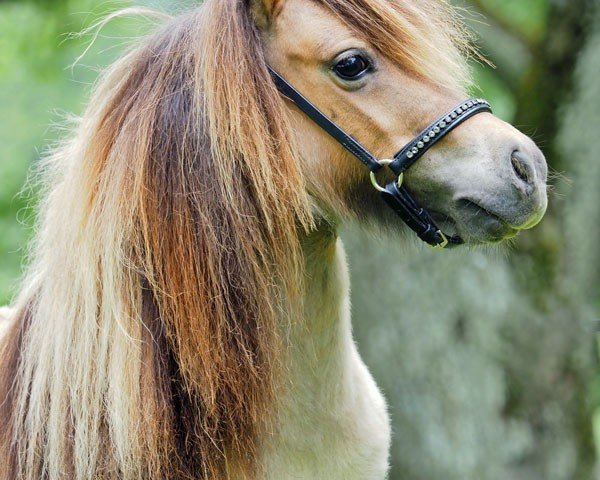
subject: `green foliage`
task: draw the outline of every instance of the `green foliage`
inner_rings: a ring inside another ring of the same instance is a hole
[[[488,10],[497,14],[501,22],[505,22],[521,32],[526,38],[540,40],[546,33],[547,24],[550,8],[550,1],[546,0],[505,0],[501,1],[495,0],[482,0],[474,3],[483,5]]]
[[[476,90],[473,94],[477,96],[483,96],[491,101],[495,114],[507,122],[511,122],[515,116],[516,108],[514,95],[504,83],[494,75],[494,71],[490,68],[478,64],[473,67]]]
[[[69,36],[70,32],[78,32],[108,11],[127,6],[128,2],[99,3],[92,0],[79,0],[55,4],[54,2],[14,2],[0,3],[0,104],[2,108],[2,127],[0,131],[0,241],[0,305],[7,303],[15,292],[28,240],[31,234],[33,212],[30,206],[35,205],[35,193],[24,187],[27,179],[41,154],[61,136],[58,126],[66,113],[80,114],[85,105],[86,96],[101,67],[111,62],[131,39],[143,31],[139,24],[125,20],[119,20],[106,27],[88,54],[75,66],[71,65],[84,51],[91,40],[90,34],[81,38]],[[45,8],[52,5],[58,8]]]

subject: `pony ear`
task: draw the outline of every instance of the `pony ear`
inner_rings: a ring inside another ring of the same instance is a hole
[[[263,30],[267,29],[273,19],[276,15],[284,1],[285,0],[249,0],[250,5],[250,9],[254,18],[255,22],[260,29]]]

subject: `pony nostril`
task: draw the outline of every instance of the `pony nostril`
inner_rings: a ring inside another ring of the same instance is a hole
[[[522,153],[516,149],[511,155],[511,162],[513,170],[518,178],[530,188],[534,185],[535,181],[535,174],[530,159]]]

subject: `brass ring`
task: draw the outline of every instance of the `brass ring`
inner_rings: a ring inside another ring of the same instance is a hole
[[[376,177],[375,172],[370,172],[370,176],[371,182],[373,186],[377,191],[382,192],[386,191],[378,182]],[[378,162],[383,166],[388,166],[394,162],[394,160],[388,159],[383,159]],[[404,176],[402,172],[398,178],[398,187],[402,187]]]

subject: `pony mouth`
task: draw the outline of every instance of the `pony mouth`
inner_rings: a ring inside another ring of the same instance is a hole
[[[457,201],[452,214],[448,214],[432,211],[431,213],[432,217],[438,226],[445,232],[451,235],[458,235],[468,244],[474,245],[495,244],[514,237],[518,234],[520,230],[510,225],[508,221],[499,214],[489,210],[479,204],[467,199]]]

